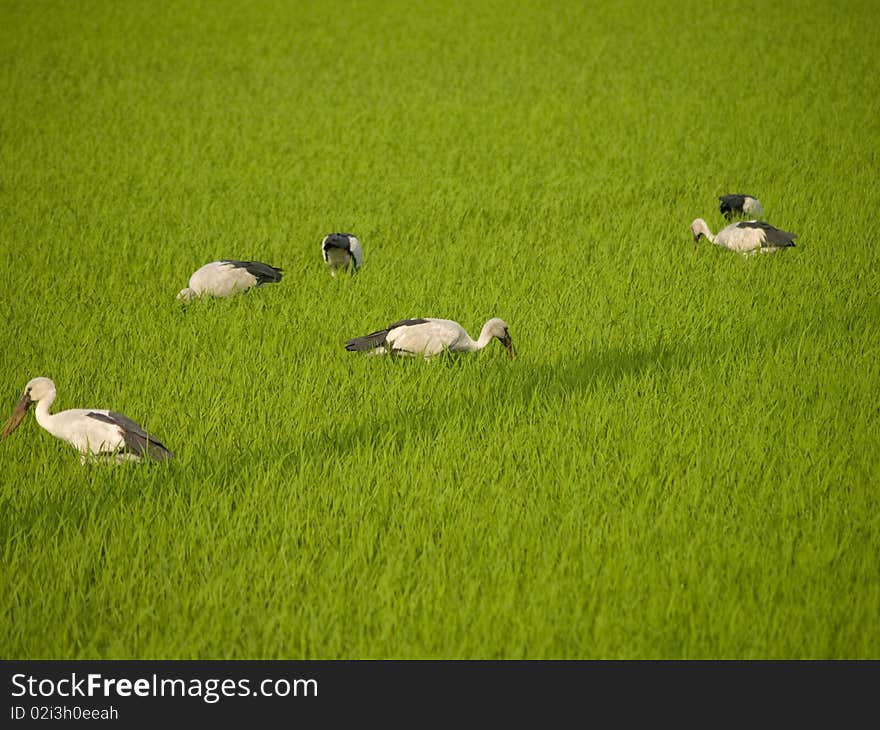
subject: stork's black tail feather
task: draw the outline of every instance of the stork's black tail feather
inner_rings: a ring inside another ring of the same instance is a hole
[[[157,461],[161,461],[175,457],[174,453],[168,449],[156,438],[144,431],[141,426],[124,415],[112,411],[107,414],[92,412],[87,415],[92,418],[121,427],[125,444],[125,449],[139,457],[147,456]]]
[[[385,343],[390,329],[386,329],[377,331],[364,336],[354,338],[347,341],[345,345],[347,351],[366,351],[376,349],[382,347]]]
[[[775,227],[763,221],[747,221],[736,224],[742,228],[758,229],[763,231],[766,239],[765,247],[775,248],[794,247],[794,240],[799,235]]]
[[[175,454],[166,447],[154,437],[148,434],[143,436],[126,432],[125,437],[126,447],[134,453],[141,457],[147,456],[156,461],[162,461],[167,459],[174,458]]]
[[[283,269],[272,266],[261,262],[253,261],[223,260],[223,263],[227,263],[239,268],[243,268],[257,279],[256,285],[260,286],[267,283],[276,283],[282,280]]]
[[[426,323],[429,320],[422,318],[412,319],[401,320],[390,325],[385,329],[374,332],[367,335],[351,339],[346,342],[346,350],[351,351],[362,351],[375,349],[385,345],[388,334],[397,327],[417,325]]]

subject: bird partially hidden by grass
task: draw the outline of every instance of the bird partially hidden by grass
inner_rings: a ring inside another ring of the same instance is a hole
[[[485,323],[477,340],[472,339],[460,324],[452,320],[433,318],[419,318],[399,321],[367,335],[348,340],[345,345],[347,351],[366,351],[375,354],[390,354],[415,357],[423,357],[427,360],[444,352],[473,352],[482,350],[495,338],[501,342],[510,358],[514,359],[516,355],[506,322],[498,318],[490,319]]]
[[[692,222],[690,228],[693,238],[694,246],[693,250],[695,254],[698,242],[702,236],[715,245],[745,254],[753,253],[757,251],[765,252],[772,252],[795,246],[794,240],[798,235],[777,228],[763,221],[741,221],[728,225],[715,234],[711,232],[705,220],[698,218]]]
[[[753,196],[746,194],[728,194],[719,197],[720,204],[719,209],[723,216],[729,221],[736,217],[754,219],[761,219],[764,214],[763,206],[759,200]]]
[[[364,258],[363,250],[360,240],[354,235],[347,233],[333,233],[323,237],[321,248],[322,257],[327,265],[332,276],[336,277],[338,272],[343,271],[354,273],[358,271],[363,264]]]
[[[80,453],[81,462],[102,460],[125,461],[129,460],[138,461],[145,458],[157,461],[173,458],[174,454],[155,437],[148,433],[138,424],[122,414],[107,409],[71,409],[52,414],[49,410],[57,395],[55,384],[50,378],[38,377],[28,382],[22,395],[0,434],[0,440],[5,440],[19,427],[31,405],[36,404],[35,414],[38,424],[52,435],[69,443]]]
[[[190,277],[187,287],[181,290],[175,298],[186,301],[203,296],[226,297],[269,283],[281,282],[283,270],[279,268],[257,261],[220,260],[206,264],[195,271]]]

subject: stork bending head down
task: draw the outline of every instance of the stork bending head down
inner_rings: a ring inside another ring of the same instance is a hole
[[[428,359],[445,351],[454,352],[472,352],[482,350],[494,339],[499,339],[512,360],[516,355],[506,322],[498,318],[491,319],[485,323],[477,340],[473,340],[459,323],[447,319],[425,318],[398,321],[381,330],[376,331],[367,335],[351,339],[346,342],[346,351],[367,351],[376,354],[395,354],[409,356],[421,356]]]
[[[357,237],[348,233],[332,233],[322,239],[321,249],[322,257],[327,265],[332,276],[335,277],[339,271],[346,271],[353,273],[359,270],[363,264],[364,256],[361,244]]]
[[[719,231],[717,235],[712,233],[704,219],[698,218],[693,221],[690,227],[694,243],[694,253],[701,236],[716,245],[745,254],[751,253],[755,251],[770,252],[795,246],[794,241],[797,235],[777,228],[763,221],[741,221],[728,225]]]
[[[764,214],[764,209],[760,201],[753,196],[746,194],[728,194],[719,197],[719,209],[722,214],[728,221],[735,217],[746,217],[754,219],[761,219]]]
[[[208,263],[198,269],[190,276],[189,285],[178,293],[177,299],[188,300],[203,296],[227,297],[268,283],[276,283],[282,280],[282,269],[257,261],[221,260]]]

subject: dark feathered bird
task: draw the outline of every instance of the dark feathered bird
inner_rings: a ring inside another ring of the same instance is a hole
[[[763,217],[764,212],[762,204],[753,196],[745,194],[727,194],[719,197],[720,204],[719,208],[721,213],[728,221],[735,217],[746,217],[754,219],[759,219]]]
[[[321,248],[322,257],[334,278],[339,270],[347,270],[351,272],[355,272],[360,269],[363,263],[363,251],[360,241],[356,236],[346,233],[332,233],[323,238]]]

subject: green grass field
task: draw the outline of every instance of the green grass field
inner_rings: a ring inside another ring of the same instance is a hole
[[[28,419],[0,448],[1,654],[6,659],[200,658],[880,659],[880,256],[876,239],[880,175],[880,16],[875,2],[570,2],[427,0],[416,2],[50,1],[0,0],[0,408],[4,421],[29,378],[44,374],[59,386],[55,408],[112,407],[141,423],[178,454],[171,463],[81,466],[77,453]],[[428,362],[367,357],[344,351],[344,341],[401,319],[424,316],[455,318],[475,336],[490,316],[506,319],[520,357],[511,363],[497,342],[479,354]],[[733,192],[757,194],[771,223],[799,235],[795,249],[750,259],[703,243],[693,256],[689,225],[698,216],[720,229],[717,196]],[[284,281],[226,300],[174,301],[193,270],[219,258],[256,259],[284,268]],[[331,279],[319,254],[321,237],[340,229],[360,236],[367,261],[357,276]]]

